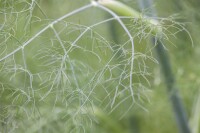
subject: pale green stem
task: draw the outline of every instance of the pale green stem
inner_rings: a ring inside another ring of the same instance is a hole
[[[139,19],[141,23],[142,23],[148,27],[149,27],[149,29],[153,35],[156,35],[162,33],[162,29],[161,25],[157,20],[149,18],[150,17],[146,17],[141,13],[122,3],[118,1],[112,0],[99,0],[98,3],[106,7],[114,12],[119,15],[126,16]]]

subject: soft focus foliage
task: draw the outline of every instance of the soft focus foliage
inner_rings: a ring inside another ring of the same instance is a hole
[[[154,54],[154,45],[151,45],[152,27],[144,23],[145,20],[142,15],[141,18],[133,18],[121,17],[121,19],[133,37],[135,51],[134,51],[129,37],[127,33],[119,23],[110,15],[104,11],[91,5],[89,0],[0,0],[0,133],[32,133],[36,132],[47,133],[62,133],[67,132],[80,133],[84,132],[89,133],[161,133],[178,132],[175,121],[162,79],[158,63]],[[200,2],[197,0],[160,1],[154,0],[154,7],[158,13],[158,20],[162,27],[162,39],[166,49],[169,53],[180,94],[186,109],[193,133],[198,133],[200,130],[200,117],[199,112],[200,104],[200,93],[199,89],[200,83],[200,65],[199,61],[200,53],[199,37],[200,31],[200,17],[199,10]],[[121,0],[121,1],[139,11],[140,10],[137,2],[130,0]],[[54,20],[65,15],[70,15],[58,22]],[[144,15],[149,9],[141,11]]]

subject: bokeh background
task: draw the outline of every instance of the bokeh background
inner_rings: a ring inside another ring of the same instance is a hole
[[[109,21],[90,29],[76,42],[76,46],[72,46],[73,42],[90,26],[107,19],[112,18],[109,14],[95,7],[91,7],[86,10],[75,14],[54,25],[55,32],[50,28],[36,38],[27,46],[13,55],[0,62],[0,133],[41,133],[67,133],[71,132],[78,133],[86,132],[97,133],[167,133],[171,132],[176,133],[178,129],[163,79],[159,64],[156,57],[155,48],[151,41],[151,34],[140,32],[146,27],[136,23],[135,19],[127,18],[122,19],[134,37],[135,47],[135,56],[132,89],[129,88],[130,68],[130,63],[132,52],[128,36],[116,21]],[[200,65],[199,61],[200,53],[200,24],[200,2],[197,0],[170,0],[166,1],[154,0],[152,6],[148,9],[141,9],[139,1],[125,0],[119,0],[125,4],[144,14],[148,14],[152,7],[157,13],[156,19],[163,20],[164,26],[169,27],[167,37],[163,39],[163,43],[169,56],[179,93],[185,108],[192,133],[199,133],[200,131]],[[91,2],[88,0],[19,0],[0,0],[0,58],[2,58],[22,45],[42,29],[56,19]],[[65,57],[65,53],[64,49],[69,50],[69,54]],[[132,98],[131,89],[134,93],[134,102]],[[184,26],[185,30],[179,26]]]

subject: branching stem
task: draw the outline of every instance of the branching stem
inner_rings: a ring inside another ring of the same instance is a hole
[[[55,20],[41,30],[31,38],[27,41],[21,46],[17,48],[13,51],[2,58],[1,57],[0,62],[4,60],[13,55],[22,49],[23,49],[28,45],[35,39],[39,36],[44,32],[55,24],[63,20],[64,19],[65,19],[73,15],[89,8],[93,6],[92,4],[87,4],[89,5],[86,5],[71,12]]]

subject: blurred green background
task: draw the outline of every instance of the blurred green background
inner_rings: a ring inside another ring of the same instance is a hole
[[[23,49],[6,59],[0,62],[0,133],[36,133],[65,133],[80,133],[84,132],[99,133],[176,133],[178,130],[175,119],[162,77],[159,64],[156,60],[155,47],[151,44],[150,35],[145,35],[145,26],[133,23],[134,19],[122,19],[134,37],[135,49],[135,54],[132,90],[129,86],[130,70],[130,62],[132,54],[131,47],[128,36],[116,21],[109,21],[91,28],[73,45],[73,43],[89,26],[110,18],[109,14],[95,7],[91,7],[86,10],[75,14],[54,25],[55,32],[50,28],[36,38]],[[200,93],[199,89],[200,83],[200,65],[199,61],[200,53],[199,37],[200,31],[200,2],[197,0],[179,0],[175,1],[171,0],[165,1],[154,0],[152,8],[157,11],[158,19],[162,21],[167,28],[167,37],[163,39],[166,50],[169,54],[176,82],[187,113],[188,119],[192,133],[199,133],[200,129]],[[53,0],[0,0],[0,59],[22,45],[42,29],[56,19],[91,2],[88,0],[61,0],[57,1]],[[149,9],[141,10],[138,2],[130,0],[120,0],[143,14],[148,13]],[[182,23],[191,36],[192,40],[186,31],[179,29],[178,23]],[[134,92],[134,102],[130,92]],[[172,25],[171,19],[178,24]],[[144,34],[140,31],[144,29]],[[67,55],[64,54],[68,51]]]

